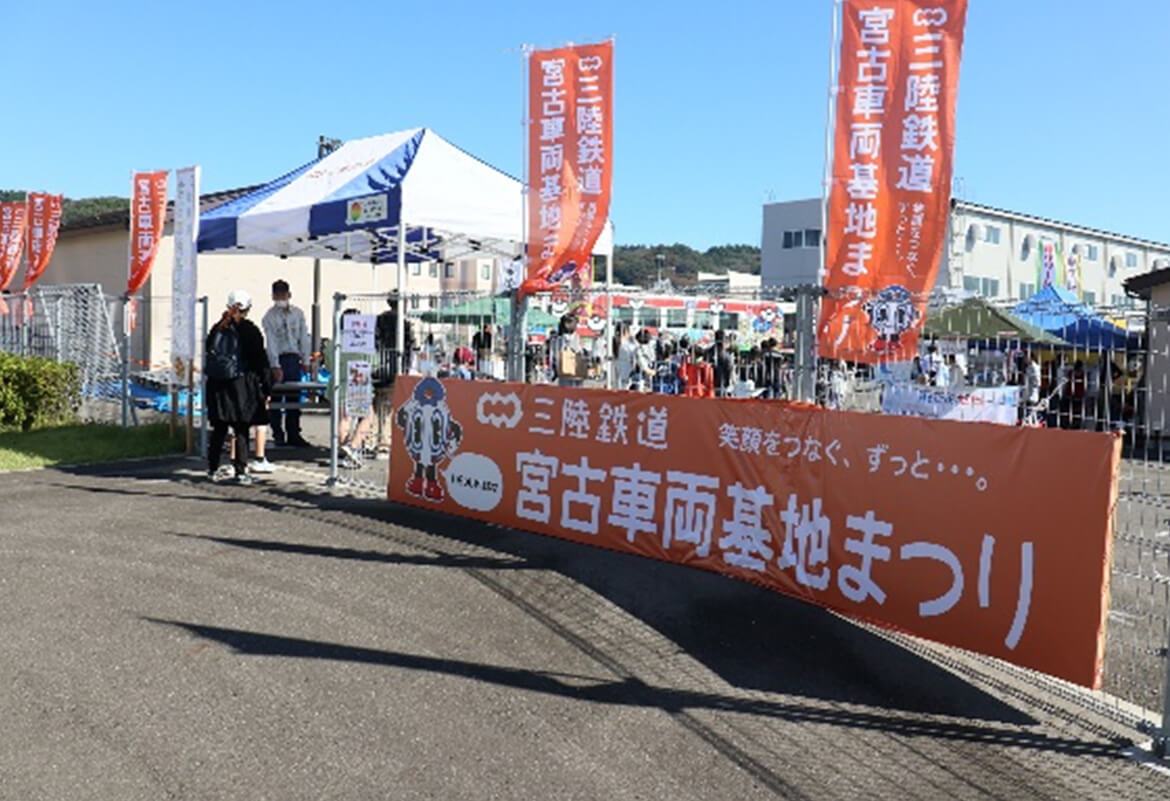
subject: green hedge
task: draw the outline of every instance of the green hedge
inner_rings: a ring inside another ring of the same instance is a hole
[[[34,357],[23,357],[0,352],[0,427],[18,427],[26,431],[36,426],[55,424],[73,421],[80,405],[81,392],[78,365]]]

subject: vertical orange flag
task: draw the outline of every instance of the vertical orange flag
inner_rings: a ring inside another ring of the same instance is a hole
[[[611,193],[613,140],[612,93],[613,41],[532,52],[529,63],[528,183],[527,266],[523,293],[547,291],[575,280],[586,285],[591,279],[591,252],[607,220]]]
[[[133,187],[131,200],[128,296],[137,293],[148,279],[161,241],[165,219],[169,170],[135,173],[133,177]]]
[[[27,216],[27,202],[0,203],[0,292],[5,292],[19,268],[20,261],[23,250]],[[0,315],[8,314],[9,308],[1,295],[0,298]]]
[[[915,355],[926,304],[943,253],[948,220],[958,80],[967,0],[845,0],[826,250],[824,285],[829,295],[823,300],[817,347],[822,356],[860,362],[910,359]]]
[[[27,201],[27,238],[28,242],[27,257],[28,263],[23,288],[26,292],[41,278],[50,263],[57,238],[61,220],[63,196],[40,193],[29,193]]]
[[[23,202],[14,202],[0,203],[0,291],[6,290],[18,270],[23,249],[27,217],[27,204]]]

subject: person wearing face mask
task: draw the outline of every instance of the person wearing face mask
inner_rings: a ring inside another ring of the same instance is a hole
[[[304,374],[310,368],[310,336],[303,311],[290,303],[291,294],[288,282],[280,278],[272,284],[273,307],[263,316],[262,323],[267,349],[269,364],[273,374],[273,383],[293,383],[301,381]],[[299,409],[271,409],[270,422],[275,446],[309,447],[311,445],[301,435],[301,413]],[[285,400],[294,402],[299,398],[299,393],[287,393]]]

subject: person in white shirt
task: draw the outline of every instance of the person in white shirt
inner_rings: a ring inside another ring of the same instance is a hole
[[[614,388],[622,390],[628,389],[634,373],[637,344],[634,339],[629,323],[620,320],[617,325],[614,370]]]
[[[1041,371],[1039,363],[1035,354],[1028,354],[1023,373],[1023,387],[1022,398],[1024,405],[1024,412],[1022,420],[1024,425],[1034,426],[1039,424],[1039,412],[1038,408],[1040,400]]]
[[[269,363],[273,373],[273,383],[292,383],[301,381],[305,372],[309,370],[311,358],[309,333],[303,311],[290,303],[291,294],[288,282],[281,279],[274,282],[272,286],[273,307],[261,318]],[[269,412],[275,446],[282,446],[286,444],[297,447],[311,446],[301,435],[301,414],[299,409],[284,410],[274,409]],[[287,401],[295,402],[299,397],[299,392],[284,394]]]
[[[955,354],[949,354],[947,358],[948,376],[949,380],[948,387],[952,389],[960,389],[966,384],[964,373]]]

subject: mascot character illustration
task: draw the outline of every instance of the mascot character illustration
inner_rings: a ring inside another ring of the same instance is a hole
[[[915,306],[910,292],[904,286],[892,285],[883,289],[864,303],[863,308],[869,319],[870,326],[875,330],[877,337],[871,347],[878,352],[895,352],[901,350],[900,337],[915,325],[920,316],[920,312]]]
[[[772,306],[766,306],[761,308],[751,322],[752,330],[758,333],[766,333],[772,331],[776,324],[779,314],[777,309]]]
[[[445,391],[440,381],[428,376],[419,382],[410,400],[397,410],[395,421],[405,434],[405,447],[415,465],[413,476],[406,483],[407,494],[438,503],[444,500],[445,493],[438,476],[437,466],[453,455],[462,437],[462,427],[453,419],[445,398]]]

